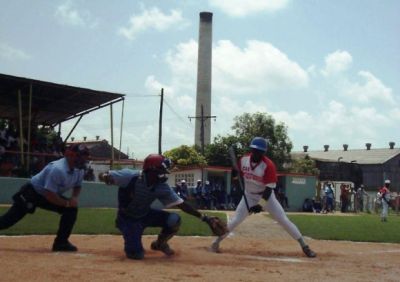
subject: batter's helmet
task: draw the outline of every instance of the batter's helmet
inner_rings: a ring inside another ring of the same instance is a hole
[[[145,158],[143,166],[143,170],[144,172],[153,171],[158,173],[156,174],[165,174],[169,173],[168,169],[169,169],[171,165],[171,160],[161,155],[155,154],[150,154]]]
[[[251,142],[249,147],[255,149],[265,152],[267,151],[267,145],[268,147],[267,140],[261,137],[254,137]]]

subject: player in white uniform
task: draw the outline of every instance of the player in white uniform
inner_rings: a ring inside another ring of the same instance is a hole
[[[269,212],[274,219],[289,233],[291,237],[298,241],[305,255],[309,257],[316,257],[316,253],[311,250],[309,246],[305,243],[302,235],[298,229],[287,217],[282,207],[277,200],[273,191],[276,186],[277,178],[276,169],[274,163],[264,155],[267,150],[267,142],[264,138],[256,137],[250,143],[251,153],[245,155],[240,159],[238,164],[239,172],[243,179],[244,185],[244,190],[245,197],[243,197],[235,211],[234,216],[228,221],[228,230],[231,232],[252,213],[257,213],[262,211],[263,209]],[[220,243],[229,233],[216,238],[211,247],[211,251],[218,252]]]

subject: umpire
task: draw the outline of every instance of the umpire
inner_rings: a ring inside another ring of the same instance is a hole
[[[78,209],[78,197],[80,193],[85,167],[89,156],[89,150],[84,144],[75,144],[65,150],[65,157],[47,164],[42,171],[32,177],[30,181],[23,185],[17,193],[13,197],[13,204],[9,210],[0,218],[0,230],[9,228],[18,222],[28,213],[34,214],[36,207],[60,213],[61,217],[57,234],[52,247],[52,251],[60,251],[73,252],[77,251],[77,247],[70,243],[68,239],[76,222]],[[65,192],[72,189],[73,190],[70,198],[63,196]]]

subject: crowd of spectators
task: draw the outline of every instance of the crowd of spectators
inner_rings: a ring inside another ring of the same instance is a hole
[[[39,172],[46,164],[63,156],[64,144],[60,136],[60,133],[55,132],[53,128],[49,127],[32,127],[29,148],[29,154],[27,154],[28,150],[28,142],[26,137],[28,134],[28,130],[24,130],[23,134],[24,138],[22,140],[24,154],[21,156],[21,144],[20,133],[11,121],[0,120],[0,176],[22,176],[29,177]]]
[[[181,198],[185,200],[192,200],[197,209],[216,210],[234,210],[238,204],[240,200],[242,195],[240,189],[233,184],[229,193],[227,193],[226,188],[223,182],[219,181],[212,182],[207,179],[204,183],[199,179],[197,182],[195,187],[189,188],[188,189],[186,181],[184,179],[175,184],[174,190]]]

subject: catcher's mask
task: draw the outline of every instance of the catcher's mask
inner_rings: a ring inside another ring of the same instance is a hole
[[[156,182],[166,182],[168,178],[167,174],[169,174],[169,170],[168,170],[171,166],[171,160],[161,155],[155,154],[151,154],[145,158],[143,166],[143,172],[147,177],[147,179],[150,185],[154,184]]]
[[[89,149],[83,144],[75,144],[66,149],[65,153],[65,157],[69,160],[71,160],[74,167],[78,169],[85,169],[88,161],[89,155]]]

